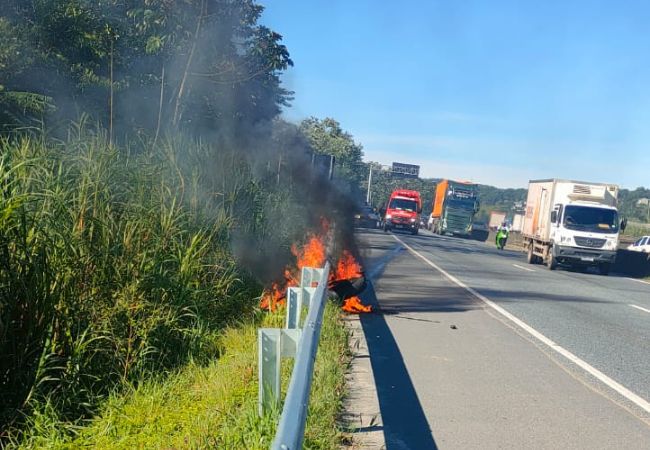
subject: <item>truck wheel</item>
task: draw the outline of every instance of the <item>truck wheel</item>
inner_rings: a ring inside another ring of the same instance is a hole
[[[552,250],[548,257],[547,264],[548,269],[551,270],[555,270],[557,267],[557,261],[554,256],[552,252]]]
[[[611,267],[610,263],[600,263],[598,267],[600,275],[608,275],[610,271]]]
[[[533,249],[533,245],[532,242],[528,249],[527,256],[527,262],[530,264],[536,264],[537,262],[537,258],[535,254],[534,256]]]
[[[414,235],[418,235],[418,230],[417,228],[413,230],[412,233]]]

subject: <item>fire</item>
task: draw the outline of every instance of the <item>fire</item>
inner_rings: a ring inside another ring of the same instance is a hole
[[[284,306],[286,302],[285,296],[288,287],[298,286],[302,269],[304,267],[320,267],[324,266],[326,260],[325,233],[322,235],[310,234],[305,245],[301,248],[294,244],[291,249],[292,254],[296,257],[296,263],[295,267],[286,267],[284,273],[284,283],[273,283],[270,289],[264,294],[260,303],[261,308],[267,310],[274,311],[279,307]]]
[[[273,283],[270,289],[264,293],[260,302],[260,307],[265,310],[274,311],[276,310],[278,306],[282,306],[285,304],[284,291],[278,283]]]
[[[338,262],[334,275],[336,280],[342,279],[346,279],[358,277],[362,275],[362,271],[361,267],[350,252],[346,250],[344,250],[342,255]]]
[[[296,259],[296,263],[294,267],[289,266],[284,269],[284,282],[274,283],[264,294],[260,303],[260,308],[274,312],[279,307],[283,307],[286,303],[286,291],[288,287],[298,286],[303,267],[324,267],[327,258],[325,241],[329,230],[329,225],[324,220],[321,234],[310,234],[305,244],[301,248],[294,244],[291,250]],[[335,268],[331,273],[329,283],[344,280],[356,279],[363,276],[362,268],[349,251],[344,250]],[[354,296],[344,300],[342,308],[345,312],[358,313],[371,311],[371,307],[363,305],[358,297]]]
[[[297,267],[299,271],[304,267],[320,267],[324,266],[326,259],[326,254],[324,240],[322,236],[311,235],[303,248],[299,250],[296,246],[292,246],[292,252],[297,260]]]
[[[339,260],[335,271],[330,278],[330,283],[339,280],[346,280],[358,278],[363,276],[362,268],[351,253],[345,249]],[[352,296],[352,297],[345,299],[342,308],[345,311],[351,313],[367,313],[372,311],[372,307],[364,305],[363,304],[358,296]]]
[[[369,305],[364,305],[358,296],[355,296],[345,300],[343,306],[342,304],[342,309],[347,312],[355,314],[362,313],[367,313],[372,312],[372,307]]]

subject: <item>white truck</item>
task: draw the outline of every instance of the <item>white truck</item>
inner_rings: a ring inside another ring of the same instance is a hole
[[[514,232],[521,233],[523,225],[523,218],[524,218],[523,214],[514,214],[513,217],[512,222],[512,226],[510,231]]]
[[[526,208],[522,226],[522,235],[527,251],[527,259],[530,264],[545,263],[551,271],[561,264],[577,267],[596,266],[602,275],[608,274],[616,256],[619,232],[625,228],[625,220],[620,221],[617,210],[618,185],[552,179],[546,180],[530,180]]]

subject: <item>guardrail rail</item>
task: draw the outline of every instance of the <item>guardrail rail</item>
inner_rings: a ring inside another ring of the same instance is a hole
[[[258,411],[261,416],[280,403],[281,387],[281,358],[296,358],[276,434],[271,448],[275,450],[288,450],[301,449],[303,441],[314,365],[319,341],[327,295],[327,288],[330,266],[327,262],[324,268],[310,268],[306,267],[302,269],[300,286],[287,288],[286,326],[282,329],[272,328],[263,328],[258,330],[258,361],[259,383]],[[309,308],[305,318],[301,321],[303,307]]]

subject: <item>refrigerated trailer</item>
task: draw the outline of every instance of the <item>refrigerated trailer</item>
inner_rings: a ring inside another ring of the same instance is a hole
[[[522,235],[527,251],[527,259],[530,264],[545,263],[551,271],[561,264],[579,267],[590,266],[598,267],[601,274],[608,274],[615,260],[618,244],[619,232],[625,225],[625,221],[620,221],[617,209],[618,185],[609,184],[552,179],[530,181],[525,213],[522,225]]]
[[[511,231],[520,233],[522,231],[523,223],[523,218],[524,218],[523,214],[514,214],[512,220]]]
[[[491,230],[495,230],[497,229],[505,222],[506,218],[506,212],[492,211],[490,214],[489,223],[488,225]]]

